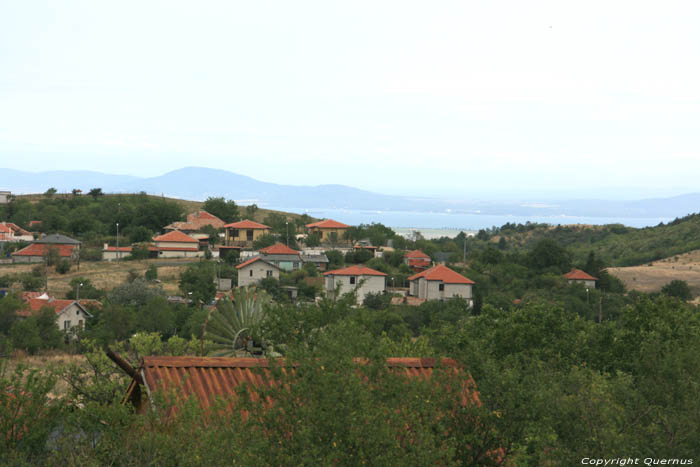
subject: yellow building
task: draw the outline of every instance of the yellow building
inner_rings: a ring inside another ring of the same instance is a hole
[[[321,237],[320,238],[321,243],[343,242],[346,233],[350,226],[330,219],[305,225],[309,233],[309,234],[320,233]]]
[[[250,220],[245,220],[225,225],[226,232],[225,237],[226,246],[231,246],[252,247],[254,241],[267,234],[270,234],[270,227]]]

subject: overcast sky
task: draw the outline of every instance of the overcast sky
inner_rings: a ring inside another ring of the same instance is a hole
[[[0,167],[28,170],[85,169],[152,177],[187,165],[221,168],[270,182],[296,184],[339,183],[386,193],[481,196],[545,193],[629,198],[700,191],[700,2],[570,1],[396,1],[163,2],[4,1],[0,6]]]

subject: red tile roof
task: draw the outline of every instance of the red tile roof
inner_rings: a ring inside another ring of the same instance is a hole
[[[131,246],[119,247],[113,246],[109,246],[102,251],[105,251],[116,252],[117,250],[121,252],[132,252],[132,248]]]
[[[44,256],[47,252],[49,248],[54,248],[58,250],[59,256],[64,258],[72,256],[75,245],[55,245],[34,243],[26,247],[13,253],[12,256]]]
[[[158,247],[153,247],[148,249],[151,251],[185,251],[196,252],[200,250],[197,248],[175,247],[164,247],[160,246]]]
[[[5,225],[4,223],[0,223],[0,232],[7,233],[9,233],[11,230],[9,226],[10,225]]]
[[[219,398],[225,399],[237,396],[237,387],[245,383],[255,387],[269,387],[277,383],[270,368],[274,364],[267,359],[215,357],[143,357],[136,375],[143,375],[148,391],[148,397],[157,392],[175,390],[176,399],[182,400],[193,396],[198,400],[201,407],[205,409],[212,407]],[[454,369],[455,375],[459,375],[462,382],[461,405],[474,404],[479,407],[481,403],[473,378],[466,373],[462,373],[454,360],[445,358],[439,361],[432,358],[387,358],[386,365],[397,373],[416,378],[429,379],[436,367],[441,366]],[[133,379],[127,391],[127,400],[131,397],[135,389],[140,383],[140,376]],[[365,364],[367,360],[355,359],[356,364]],[[279,365],[284,365],[283,361],[279,361]]]
[[[270,229],[270,227],[266,225],[262,224],[249,220],[245,220],[237,222],[224,225],[224,227],[234,229]]]
[[[166,242],[189,243],[199,243],[198,240],[184,233],[177,230],[172,231],[154,238],[154,241],[159,242]]]
[[[44,307],[48,307],[53,308],[56,314],[58,314],[65,309],[77,301],[73,300],[61,299],[55,299],[51,298],[47,299],[41,298],[31,298],[26,302],[29,306],[30,310],[34,312],[39,310]]]
[[[415,259],[424,259],[431,260],[430,256],[426,254],[419,250],[412,250],[414,251],[409,251],[404,254],[404,258]]]
[[[7,222],[8,223],[3,223],[15,232],[15,234],[20,235],[32,235],[31,232],[27,231],[28,230],[23,229],[17,225],[16,224]]]
[[[31,227],[38,226],[42,225],[42,221],[40,220],[33,220],[28,222],[28,226]]]
[[[278,267],[273,264],[266,261],[264,259],[262,256],[256,256],[236,266],[236,269],[240,269],[244,267],[254,263],[258,261],[262,261],[269,265],[278,269],[280,269]]]
[[[282,243],[277,243],[273,245],[259,250],[261,253],[266,254],[291,255],[299,255],[300,252],[290,248]]]
[[[322,275],[356,276],[362,275],[381,276],[387,276],[387,274],[367,267],[361,266],[351,266],[341,269],[339,269],[326,272]]]
[[[351,227],[345,224],[344,224],[337,221],[328,219],[329,220],[324,220],[313,223],[307,224],[306,227],[309,228],[315,227],[318,228],[334,228],[338,229],[347,228]]]
[[[195,231],[199,230],[205,226],[210,225],[216,229],[223,228],[225,223],[217,217],[205,211],[200,210],[193,213],[188,214],[186,222],[174,222],[164,228],[168,230],[172,229],[177,230],[188,230]]]
[[[437,265],[427,270],[421,272],[409,277],[408,280],[412,281],[423,277],[429,281],[440,281],[449,284],[475,284],[474,282],[462,275],[443,265]]]
[[[573,268],[570,272],[564,275],[565,278],[569,280],[580,280],[597,281],[598,279],[594,277],[579,269]]]

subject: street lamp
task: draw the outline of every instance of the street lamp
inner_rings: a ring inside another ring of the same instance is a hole
[[[116,226],[116,237],[117,235],[116,242],[116,259],[118,262],[120,257],[119,242],[119,224],[117,221]]]
[[[84,286],[83,285],[83,283],[80,283],[76,285],[76,301],[79,301],[80,287]]]
[[[289,222],[287,221],[285,222],[286,226],[286,244],[288,247],[289,243],[289,235],[288,226]]]

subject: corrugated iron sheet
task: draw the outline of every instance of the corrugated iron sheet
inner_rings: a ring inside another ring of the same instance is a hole
[[[270,361],[266,359],[217,357],[144,357],[138,370],[144,377],[149,398],[153,393],[173,390],[177,399],[181,400],[195,395],[203,408],[210,408],[218,398],[228,399],[235,396],[237,388],[244,383],[257,387],[269,387],[276,384],[271,372],[271,365],[284,365],[283,361]],[[438,366],[453,368],[456,376],[462,386],[463,404],[473,403],[480,404],[474,381],[468,374],[462,372],[455,361],[451,359],[415,358],[389,358],[386,365],[393,370],[411,377],[428,379],[432,376],[434,368]],[[366,360],[356,359],[357,364]]]

